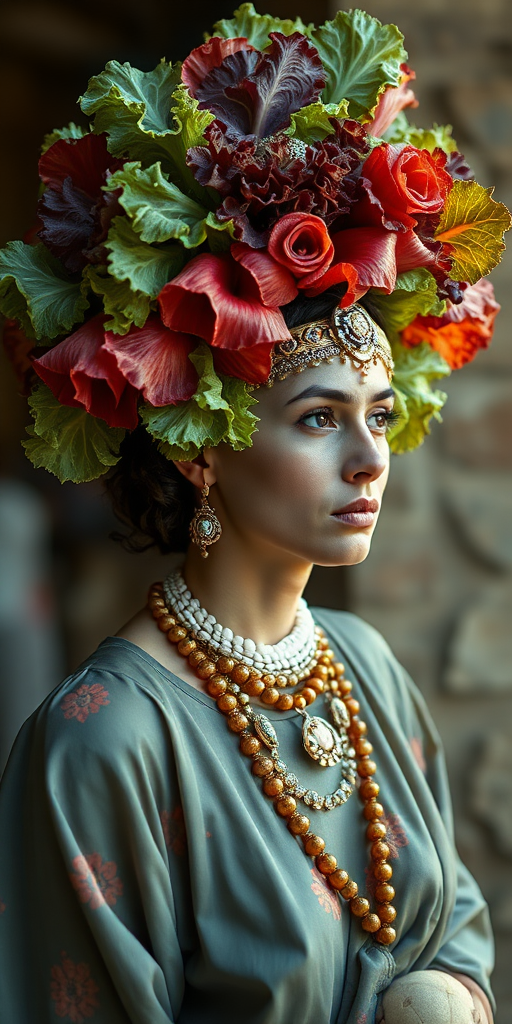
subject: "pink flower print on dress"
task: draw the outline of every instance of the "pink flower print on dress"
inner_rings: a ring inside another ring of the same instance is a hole
[[[389,859],[397,859],[399,856],[399,849],[409,845],[409,840],[403,827],[401,820],[397,814],[392,814],[388,815],[384,815],[381,819],[386,826],[387,832],[385,840],[390,850]]]
[[[316,868],[312,868],[311,873],[313,880],[310,887],[317,897],[320,905],[327,913],[332,913],[334,919],[338,921],[341,917],[341,908],[339,898],[333,890],[329,888],[327,883],[323,875]]]
[[[416,761],[422,772],[426,773],[427,767],[423,749],[423,743],[421,737],[411,737],[413,738],[409,741],[411,750]]]
[[[86,856],[80,855],[74,858],[72,864],[74,871],[70,875],[71,881],[82,903],[89,903],[90,909],[94,910],[105,903],[110,907],[115,905],[118,897],[123,895],[123,883],[117,876],[117,864],[112,861],[103,861],[98,852]]]
[[[51,969],[51,997],[55,1004],[55,1012],[58,1017],[67,1019],[74,1024],[82,1024],[87,1018],[91,1018],[99,1007],[97,996],[99,989],[97,984],[90,975],[90,969],[87,963],[76,963],[69,958],[66,953],[61,952],[61,964],[54,965]]]
[[[108,693],[100,684],[96,683],[91,685],[83,684],[79,686],[77,690],[65,695],[60,705],[64,713],[64,717],[68,719],[75,718],[81,723],[85,722],[90,712],[95,715],[100,709],[100,707],[109,704]]]
[[[176,805],[172,812],[164,811],[161,813],[160,817],[166,846],[179,856],[183,855],[186,851],[186,834],[183,810],[180,805]]]

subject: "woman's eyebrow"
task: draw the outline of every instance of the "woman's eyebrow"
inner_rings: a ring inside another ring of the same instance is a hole
[[[306,398],[321,398],[346,404],[352,404],[357,399],[354,394],[341,391],[337,389],[331,389],[319,386],[311,385],[296,396],[289,400],[286,404],[287,405]],[[381,401],[395,396],[395,391],[391,387],[373,395],[370,401],[372,402]]]

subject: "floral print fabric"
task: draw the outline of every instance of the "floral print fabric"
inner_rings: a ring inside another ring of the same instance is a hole
[[[240,1024],[289,1024],[290,1020],[339,1024],[375,1023],[376,992],[390,983],[394,974],[430,966],[467,973],[486,989],[492,953],[486,909],[478,889],[455,855],[444,767],[438,739],[420,697],[379,636],[353,616],[321,611],[317,617],[351,676],[375,752],[388,827],[396,895],[398,940],[390,951],[377,947],[324,880],[265,799],[215,703],[175,677],[134,645],[117,637],[108,639],[77,673],[54,691],[21,731],[0,788],[0,856],[0,1008],[8,1024]],[[343,806],[327,814],[310,810],[312,825],[364,892],[369,852],[357,793]],[[308,787],[327,792],[338,786],[338,766],[321,769],[302,752],[298,715],[269,710],[285,761]],[[420,769],[413,739],[421,736],[428,775]]]

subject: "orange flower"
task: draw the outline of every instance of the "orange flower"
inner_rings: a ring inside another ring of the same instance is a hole
[[[92,1017],[99,1006],[99,1002],[96,996],[99,990],[98,985],[90,976],[90,967],[85,963],[75,963],[65,953],[61,952],[61,964],[54,965],[51,969],[51,997],[55,1004],[55,1012],[58,1017],[67,1018],[74,1024],[82,1024],[88,1018]]]
[[[93,684],[90,686],[86,684],[82,684],[77,690],[65,695],[60,705],[64,712],[64,717],[68,719],[75,718],[83,724],[90,713],[97,713],[102,705],[109,705],[108,692],[99,684]]]
[[[440,317],[418,317],[401,333],[401,340],[406,347],[413,347],[425,341],[445,359],[451,369],[458,369],[473,359],[479,349],[487,348],[492,338],[494,320],[501,306],[495,301],[493,286],[489,281],[482,280],[467,288],[463,294],[463,301],[458,305],[449,304],[446,313]]]
[[[80,855],[74,858],[72,864],[74,872],[70,874],[71,881],[82,903],[89,903],[91,909],[96,909],[105,903],[111,907],[115,905],[118,897],[123,895],[123,883],[117,876],[117,866],[115,862],[107,861],[103,862],[101,857],[97,852],[86,856]]]

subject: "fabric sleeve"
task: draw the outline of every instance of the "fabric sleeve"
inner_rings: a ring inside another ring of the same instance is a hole
[[[495,1005],[489,981],[494,965],[494,942],[487,905],[475,880],[460,859],[455,847],[452,805],[443,747],[439,735],[423,697],[406,672],[400,667],[404,697],[401,708],[406,709],[407,729],[413,752],[425,775],[441,815],[446,830],[452,843],[457,866],[456,896],[454,906],[445,931],[444,941],[430,964],[429,968],[464,974],[474,979],[487,995],[494,1009]]]
[[[134,681],[92,667],[63,684],[24,727],[13,750],[2,788],[0,820],[9,824],[10,835],[0,854],[0,1002],[7,1021],[52,1024],[56,1018],[94,1024],[173,1024],[178,1018],[184,987],[182,954],[179,941],[176,890],[182,899],[188,885],[186,847],[172,752],[160,705]]]

